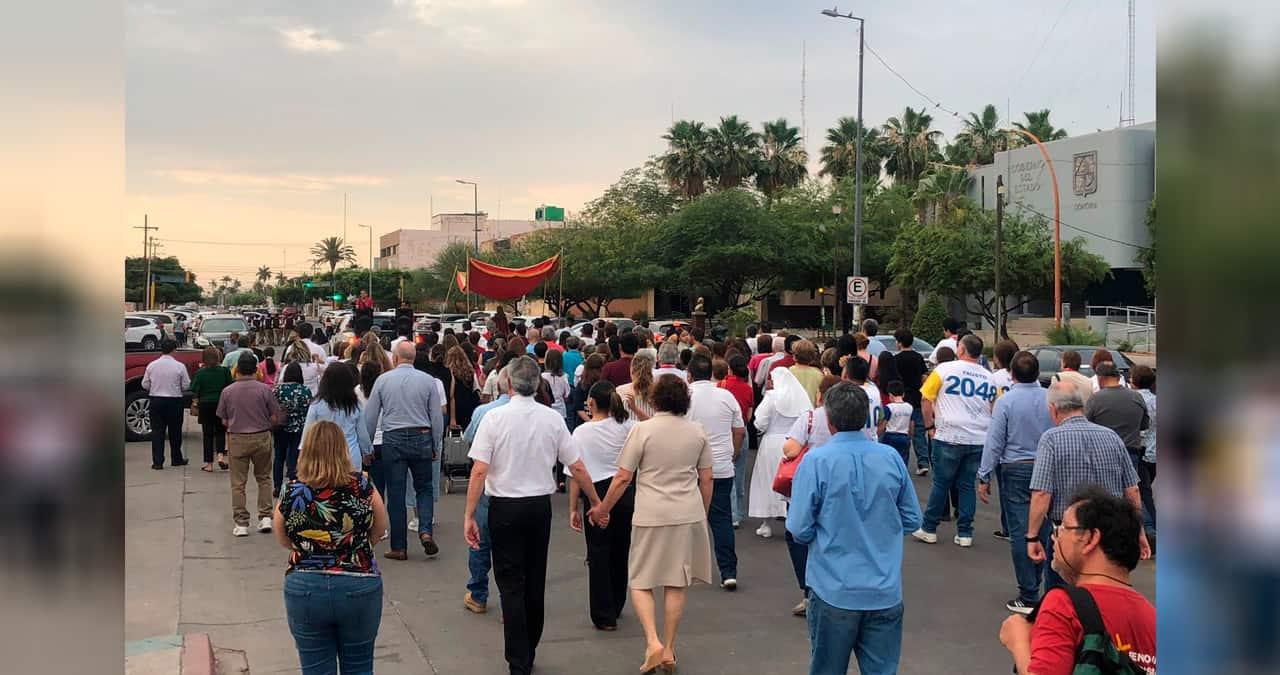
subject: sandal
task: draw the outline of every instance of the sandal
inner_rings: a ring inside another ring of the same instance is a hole
[[[204,472],[207,472],[212,473],[213,471],[212,464],[207,464],[202,466],[200,470]]]
[[[229,469],[229,464],[224,453],[219,460],[218,459],[217,463],[220,469],[225,470]]]

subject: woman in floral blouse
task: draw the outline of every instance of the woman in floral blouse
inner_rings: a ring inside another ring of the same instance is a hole
[[[286,469],[288,478],[292,479],[296,477],[299,447],[306,418],[312,397],[311,391],[303,382],[302,366],[296,361],[285,367],[281,378],[274,391],[285,418],[283,426],[274,433],[273,483],[275,494],[280,494]]]
[[[333,422],[319,421],[309,426],[299,455],[296,480],[290,480],[273,516],[273,529],[278,542],[291,551],[283,592],[288,623],[298,651],[302,673],[370,673],[383,602],[383,584],[372,549],[389,527],[385,505],[366,474],[352,470],[344,432]]]

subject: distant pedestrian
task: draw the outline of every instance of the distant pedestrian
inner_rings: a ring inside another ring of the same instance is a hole
[[[477,614],[486,612],[489,593],[489,574],[492,567],[492,558],[488,516],[489,509],[488,496],[482,492],[477,503],[476,512],[476,521],[478,529],[478,543],[468,549],[468,568],[470,574],[463,603],[467,610]],[[471,421],[463,433],[463,437],[469,445],[474,442],[481,420],[489,411],[503,406],[510,402],[512,396],[508,371],[505,367],[492,375],[490,379],[501,393],[495,400],[481,405],[473,412]]]
[[[931,464],[930,441],[925,430],[923,415],[922,398],[920,389],[928,372],[927,365],[922,355],[913,349],[914,335],[910,330],[900,329],[893,334],[899,350],[892,359],[905,389],[904,401],[912,405],[912,443],[916,456],[916,475],[925,475],[929,472]]]
[[[914,410],[911,405],[905,401],[905,388],[900,380],[895,380],[888,383],[888,395],[891,401],[885,408],[887,412],[885,423],[886,427],[881,439],[883,443],[897,450],[902,457],[904,465],[909,465],[911,429]]]
[[[308,428],[299,457],[297,480],[291,480],[272,517],[278,543],[291,551],[284,586],[284,601],[289,628],[294,638],[303,675],[338,673],[372,673],[375,644],[382,614],[383,582],[372,550],[388,528],[387,508],[366,474],[350,466],[344,434],[335,424],[321,421]]]
[[[349,452],[350,471],[361,471],[372,451],[371,433],[363,415],[363,409],[356,391],[356,377],[358,373],[353,369],[341,366],[326,369],[322,377],[319,390],[307,413],[303,433],[305,437],[307,428],[321,421],[329,421],[338,425],[343,431]]]
[[[274,446],[274,453],[272,474],[274,491],[279,494],[286,478],[291,479],[296,477],[297,458],[312,397],[310,391],[303,383],[301,364],[294,362],[284,368],[280,381],[274,389],[276,399],[280,406],[284,421],[273,434]]]
[[[186,366],[171,356],[177,347],[177,342],[171,338],[163,338],[160,344],[162,355],[147,364],[141,384],[142,388],[147,391],[151,426],[152,470],[163,470],[165,439],[169,442],[171,467],[181,467],[189,463],[182,454],[183,406],[185,393],[192,382]]]
[[[1077,387],[1081,391],[1082,402],[1087,403],[1094,390],[1092,381],[1079,372],[1082,362],[1081,355],[1073,350],[1065,350],[1060,357],[1060,371],[1051,377],[1051,382],[1067,382]]]
[[[748,367],[748,359],[744,353],[731,353],[727,361],[729,374],[716,385],[730,392],[738,403],[746,426],[749,432],[740,442],[734,462],[734,487],[732,499],[732,525],[736,530],[747,513],[747,462],[749,437],[753,428],[754,398]]]
[[[631,381],[615,389],[622,400],[632,420],[637,422],[646,420],[653,416],[654,412],[651,401],[654,378],[653,370],[654,362],[647,354],[637,354],[631,361],[630,373]]]
[[[856,655],[859,672],[865,675],[897,674],[901,650],[904,607],[902,600],[903,535],[917,529],[921,522],[919,502],[905,465],[892,447],[871,441],[860,433],[869,414],[866,392],[851,383],[840,383],[825,391],[823,407],[833,436],[825,445],[810,449],[797,468],[792,490],[792,506],[785,525],[798,543],[807,545],[806,584],[809,589],[808,620],[811,656],[809,673],[816,675],[847,672],[850,657]]]
[[[748,516],[761,519],[761,525],[756,531],[756,535],[767,538],[772,536],[771,519],[786,517],[787,504],[783,496],[773,490],[773,482],[784,455],[783,447],[791,430],[798,420],[813,408],[807,393],[788,369],[781,368],[772,372],[773,388],[768,390],[754,414],[754,423],[761,437],[750,482],[748,500]]]
[[[1153,485],[1156,475],[1157,444],[1156,423],[1157,400],[1156,393],[1156,375],[1154,370],[1144,365],[1135,365],[1130,373],[1132,386],[1143,398],[1149,412],[1149,427],[1142,432],[1143,450],[1141,461],[1138,467],[1140,492],[1143,500],[1144,525],[1150,537],[1156,533],[1156,508],[1153,492]]]
[[[738,565],[732,520],[732,498],[734,482],[734,463],[746,435],[745,424],[737,399],[727,390],[716,387],[711,381],[711,359],[703,354],[695,353],[688,364],[690,400],[687,418],[701,426],[712,448],[714,489],[708,514],[708,525],[712,533],[717,564],[721,575],[721,587],[727,591],[735,591],[738,585]]]
[[[220,363],[221,354],[216,347],[210,346],[202,351],[202,365],[190,382],[190,388],[194,397],[202,433],[204,464],[201,471],[212,472],[215,459],[222,470],[228,469],[226,454],[226,428],[216,413],[221,391],[235,379],[232,373]]]
[[[227,444],[230,456],[232,513],[234,522],[233,536],[248,536],[249,513],[246,507],[246,485],[251,468],[257,487],[257,511],[259,532],[270,532],[272,525],[272,440],[271,429],[284,421],[280,407],[271,388],[255,380],[256,362],[251,354],[242,354],[237,365],[237,379],[222,391],[216,414],[224,421],[229,433]]]

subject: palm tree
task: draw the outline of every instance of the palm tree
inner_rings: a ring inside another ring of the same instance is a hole
[[[1032,134],[1043,142],[1048,142],[1068,138],[1067,130],[1055,128],[1049,120],[1050,109],[1044,109],[1037,112],[1028,112],[1024,113],[1026,124],[1014,122],[1013,126],[1017,129]],[[1017,135],[1018,145],[1026,145],[1030,143],[1029,139],[1019,135]]]
[[[911,184],[916,183],[928,167],[928,163],[940,157],[938,140],[943,134],[939,131],[930,129],[933,118],[923,110],[917,111],[908,106],[901,117],[891,117],[883,127],[887,159],[884,167],[896,180]]]
[[[685,199],[691,199],[706,191],[706,179],[710,176],[712,168],[707,146],[707,133],[702,123],[685,120],[675,122],[663,138],[669,145],[668,152],[661,156],[659,161],[664,176],[674,189],[678,190]]]
[[[821,175],[830,176],[837,181],[843,178],[854,174],[856,163],[857,119],[853,117],[840,117],[835,126],[827,130],[826,138],[827,142],[821,149]],[[884,155],[883,140],[879,130],[874,128],[863,128],[863,181],[873,182],[879,178]]]
[[[277,271],[275,276],[276,280],[278,286],[283,286],[286,281],[286,277],[283,271]]]
[[[711,160],[712,174],[717,180],[720,188],[724,189],[737,187],[752,174],[758,163],[760,156],[760,135],[751,129],[749,123],[739,120],[736,115],[720,118],[720,124],[708,132],[708,148]]]
[[[967,198],[966,194],[973,180],[967,170],[944,167],[936,167],[921,177],[912,196],[912,200],[918,210],[923,223],[929,214],[935,221],[945,219]]]
[[[783,117],[775,121],[763,123],[761,156],[755,169],[756,185],[770,200],[782,189],[796,186],[802,182],[807,175],[807,153],[802,144],[799,129],[789,125]]]
[[[266,282],[270,280],[271,276],[271,272],[269,266],[264,265],[259,267],[255,275],[256,280],[253,288],[255,292],[262,293],[265,291],[266,286]]]
[[[331,283],[334,292],[336,295],[336,266],[342,262],[356,263],[356,254],[354,250],[343,238],[334,236],[322,239],[312,247],[313,263],[317,265],[326,264],[330,267]]]
[[[972,161],[982,165],[994,163],[994,156],[1001,139],[1007,137],[1007,132],[999,128],[999,116],[994,105],[987,104],[980,113],[970,113],[964,121],[962,130],[956,137],[956,144],[966,150]]]

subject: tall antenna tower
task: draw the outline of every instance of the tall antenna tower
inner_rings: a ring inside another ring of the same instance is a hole
[[[1135,29],[1135,0],[1129,0],[1128,4],[1127,75],[1127,116],[1122,106],[1122,115],[1121,126],[1133,126],[1136,121],[1134,105],[1135,101],[1135,42],[1136,38]]]
[[[802,41],[802,66],[801,89],[800,105],[802,141],[802,148],[807,152],[807,121],[805,109],[806,97],[806,46],[804,41]]]

